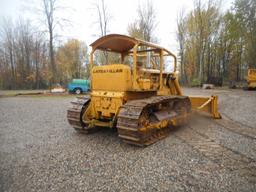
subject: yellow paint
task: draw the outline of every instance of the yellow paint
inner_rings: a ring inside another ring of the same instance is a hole
[[[190,96],[191,106],[192,104],[192,109],[196,111],[201,111],[210,114],[212,117],[216,119],[220,119],[221,117],[221,116],[218,111],[218,104],[217,106],[218,101],[218,97],[216,96],[207,97],[199,96]]]
[[[98,91],[93,91],[91,94],[91,113],[93,113],[93,116],[97,118],[102,118],[100,117],[108,118],[112,118],[115,116],[121,105],[123,105],[124,92]]]
[[[247,80],[248,88],[256,88],[256,69],[248,69],[248,73]]]
[[[138,79],[139,88],[143,90],[150,90],[150,79]]]

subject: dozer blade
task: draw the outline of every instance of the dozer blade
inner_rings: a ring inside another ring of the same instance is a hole
[[[209,97],[201,96],[189,96],[189,98],[191,102],[192,110],[197,111],[203,112],[209,114],[215,119],[221,119],[221,116],[219,112],[218,111],[218,97],[214,95],[213,95]]]

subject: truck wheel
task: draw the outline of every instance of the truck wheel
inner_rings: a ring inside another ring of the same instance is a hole
[[[74,90],[75,94],[81,94],[82,92],[83,91],[79,88],[77,88]]]

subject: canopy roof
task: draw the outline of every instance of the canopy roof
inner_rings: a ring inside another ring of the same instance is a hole
[[[92,46],[93,50],[99,49],[102,50],[111,51],[121,53],[127,52],[131,50],[136,44],[153,48],[161,50],[161,49],[165,51],[168,55],[175,55],[171,53],[171,52],[164,48],[158,45],[148,42],[138,39],[124,35],[116,34],[109,34],[98,39],[89,46]]]

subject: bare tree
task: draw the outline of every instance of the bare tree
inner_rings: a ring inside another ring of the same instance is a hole
[[[11,19],[5,19],[1,31],[1,36],[3,40],[4,48],[4,58],[6,63],[9,69],[9,65],[10,67],[11,73],[10,77],[9,88],[16,88],[16,81],[15,76],[16,78],[15,61],[15,57],[14,52],[15,48],[14,39],[14,34],[13,23]]]
[[[102,36],[106,36],[108,31],[109,24],[111,20],[111,17],[106,4],[105,5],[105,0],[101,0],[94,4],[95,9],[97,13],[97,21],[95,23],[99,26],[100,32],[99,36],[102,37]],[[101,61],[101,63],[108,63],[108,52],[104,51],[103,50],[103,55],[99,55],[99,57]]]
[[[55,58],[55,43],[58,36],[56,33],[58,27],[59,28],[63,29],[68,24],[70,24],[70,22],[67,18],[58,17],[58,13],[61,11],[67,10],[69,8],[67,7],[61,6],[60,2],[62,1],[58,0],[40,0],[40,5],[39,3],[37,7],[33,7],[33,9],[40,13],[40,18],[39,16],[38,20],[45,25],[49,41],[49,63],[51,71],[51,74],[50,83],[55,83],[58,78],[57,77],[57,68]]]
[[[110,21],[110,17],[111,18],[109,13],[108,12],[107,7],[105,3],[105,0],[100,0],[100,2],[96,4],[95,5],[97,11],[98,17],[97,22],[99,26],[101,34],[99,35],[101,36],[105,36],[107,34],[108,26]]]
[[[49,80],[50,85],[57,82],[58,76],[58,70],[56,64],[56,58],[55,54],[56,50],[56,45],[55,47],[56,42],[60,36],[61,35],[57,34],[57,30],[59,29],[63,30],[65,25],[65,27],[66,27],[72,23],[66,18],[61,17],[60,18],[59,13],[65,11],[69,11],[73,10],[69,8],[61,5],[61,0],[31,0],[26,0],[25,7],[23,7],[31,13],[37,14],[36,21],[39,25],[38,27],[39,31],[35,31],[38,33],[40,32],[47,33],[48,39],[48,52],[49,56],[48,63],[50,71],[49,70],[48,76],[50,77]],[[30,1],[30,3],[26,3],[29,2]]]
[[[186,26],[186,21],[184,11],[184,9],[182,9],[177,18],[177,37],[179,44],[179,51],[180,65],[180,69],[181,73],[180,74],[182,83],[187,83],[187,81],[185,71],[184,60],[185,48],[185,44]]]
[[[35,84],[36,89],[39,89],[40,87],[40,83],[41,75],[40,70],[44,69],[44,61],[46,57],[44,53],[45,51],[45,41],[43,37],[42,33],[39,32],[34,35],[33,42],[33,61],[35,68]]]
[[[47,23],[48,32],[49,36],[49,50],[50,64],[52,72],[52,78],[51,80],[53,84],[55,81],[54,75],[55,75],[57,71],[56,68],[54,54],[54,32],[55,26],[56,24],[54,15],[57,7],[56,3],[57,5],[57,0],[42,0],[43,4],[43,9],[44,13]]]
[[[156,23],[156,16],[155,9],[154,9],[152,1],[150,1],[148,0],[146,4],[142,6],[140,5],[137,12],[138,12],[139,18],[139,25],[143,32],[143,38],[147,41],[153,41],[157,39],[154,39],[154,34],[153,34],[157,24]]]
[[[151,41],[153,42],[157,41],[157,39],[154,35],[154,32],[157,25],[156,18],[156,12],[153,5],[152,1],[149,1],[149,0],[143,5],[139,5],[138,10],[137,8],[138,19],[134,21],[134,23],[128,25],[128,34],[134,37],[141,38],[147,41]]]
[[[1,71],[0,76],[1,88],[6,89],[13,89],[20,88],[24,89],[39,88],[42,71],[44,62],[48,57],[44,54],[45,50],[45,40],[44,36],[36,32],[34,28],[31,25],[30,21],[26,20],[26,21],[21,18],[18,22],[13,23],[11,20],[7,20],[1,27],[0,55],[1,65]],[[46,77],[44,81],[48,81]]]

